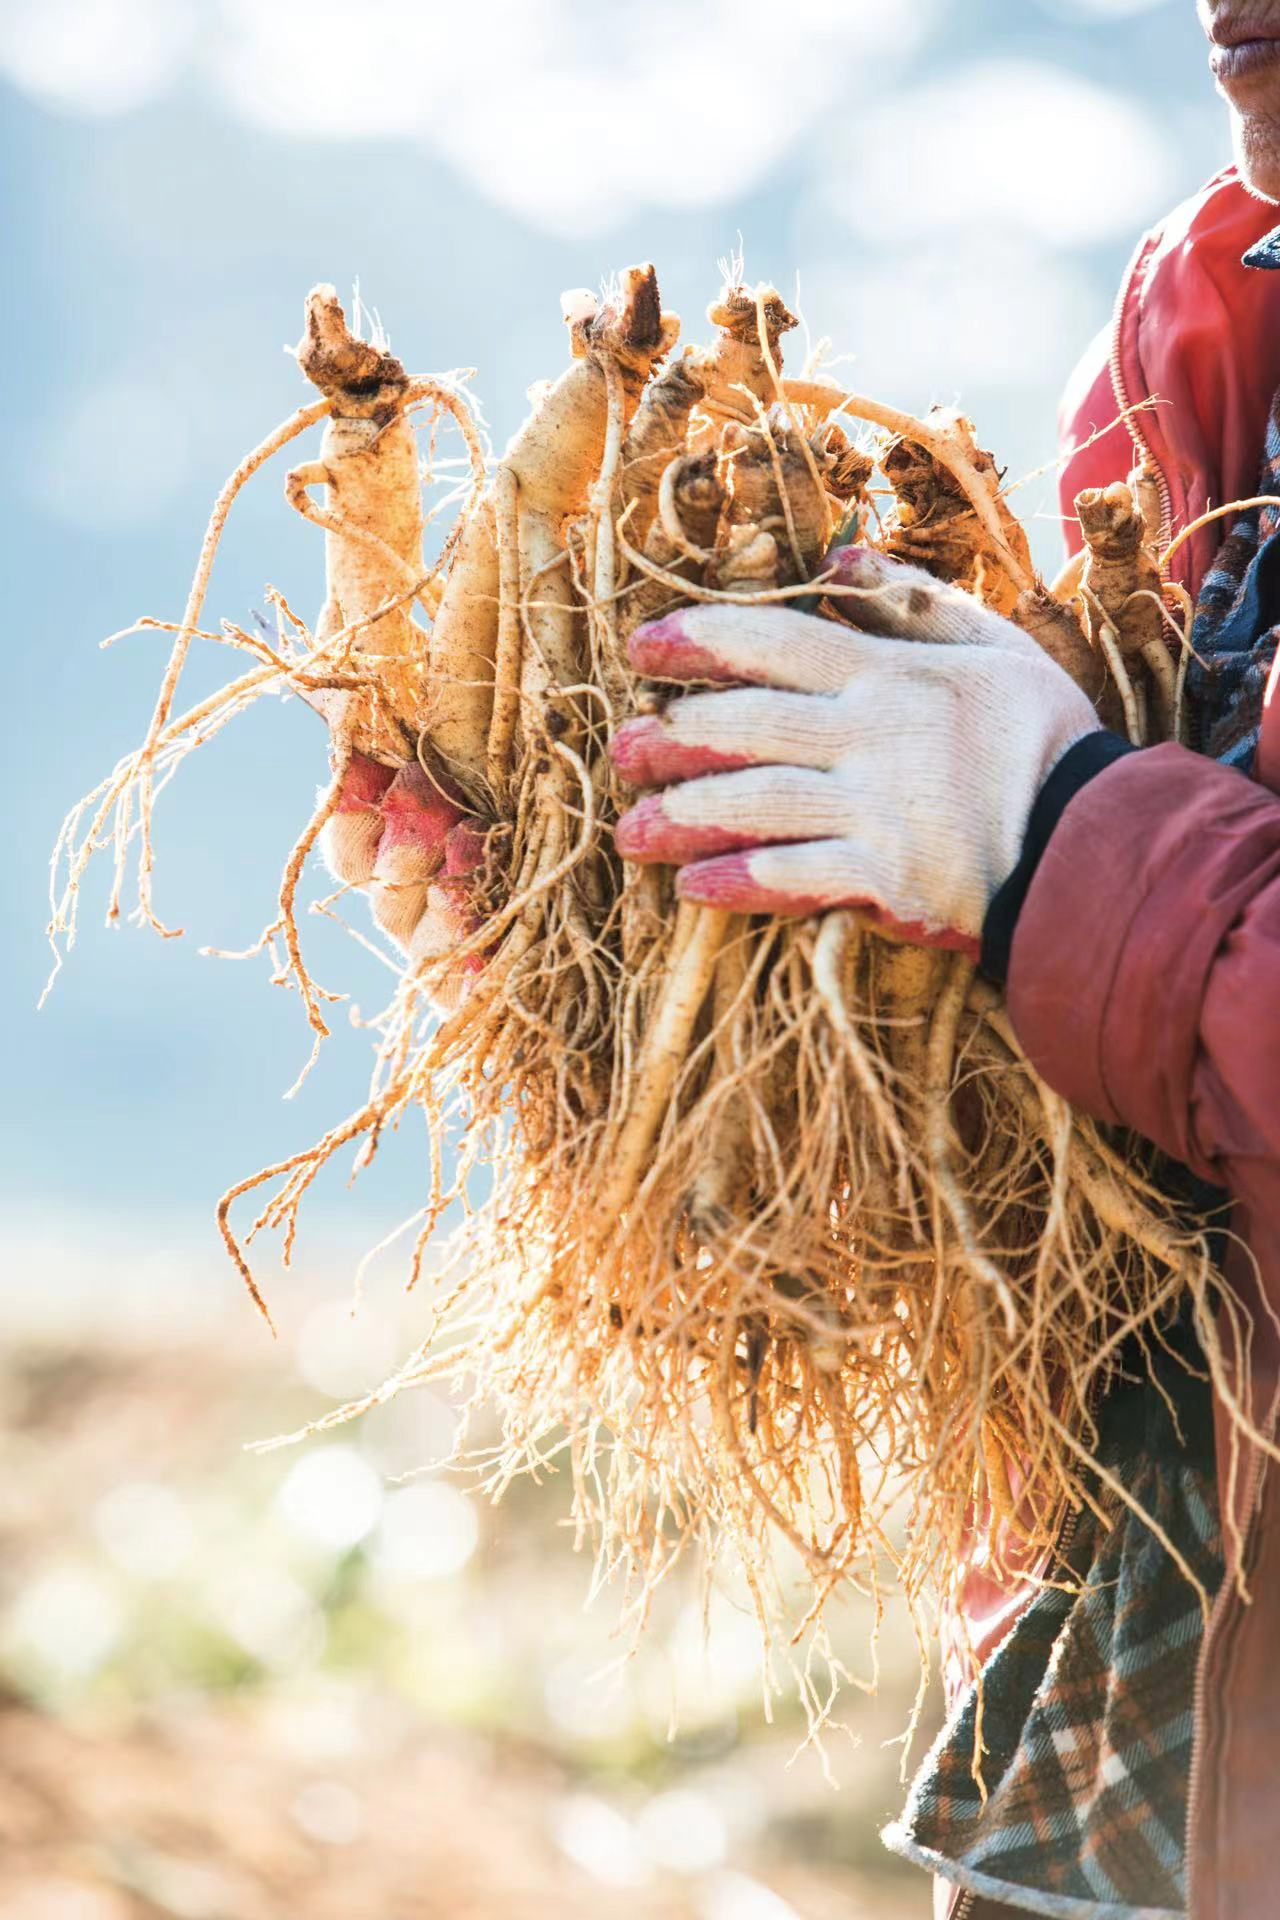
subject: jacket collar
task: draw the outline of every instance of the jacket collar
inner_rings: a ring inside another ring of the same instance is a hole
[[[1270,407],[1280,384],[1280,272],[1251,270],[1240,262],[1268,241],[1275,250],[1268,257],[1280,267],[1280,209],[1249,194],[1233,169],[1226,169],[1143,239],[1125,278],[1114,327],[1093,346],[1068,390],[1063,411],[1063,438],[1070,455],[1060,481],[1069,532],[1075,494],[1083,486],[1107,486],[1134,461],[1129,430],[1116,414],[1153,394],[1162,402],[1138,417],[1137,426],[1167,484],[1170,525],[1180,528],[1219,503],[1254,495]],[[1221,543],[1221,526],[1212,521],[1180,548],[1171,570],[1194,597]],[[1116,421],[1113,430],[1096,433],[1106,421]]]

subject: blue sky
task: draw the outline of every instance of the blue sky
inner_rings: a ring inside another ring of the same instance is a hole
[[[302,398],[299,373],[280,348],[299,334],[302,296],[313,281],[358,282],[413,371],[470,367],[498,444],[522,415],[526,387],[562,364],[558,294],[646,256],[695,338],[718,261],[743,236],[748,274],[796,290],[814,336],[831,335],[860,387],[909,408],[958,398],[1015,475],[1053,457],[1055,399],[1074,358],[1108,314],[1118,276],[1139,231],[1228,157],[1224,113],[1212,92],[1191,0],[792,0],[784,9],[735,0],[633,9],[584,0],[364,1],[357,45],[334,51],[347,8],[315,0],[13,0],[0,10],[0,102],[11,370],[6,402],[14,449],[0,469],[11,598],[7,713],[15,805],[1,881],[10,980],[1,1255],[17,1284],[45,1289],[144,1266],[157,1235],[212,1258],[212,1201],[231,1179],[304,1142],[360,1096],[368,1041],[344,1021],[303,1094],[281,1105],[307,1047],[297,1000],[267,985],[265,963],[201,959],[200,945],[243,946],[269,916],[279,865],[325,769],[320,724],[298,705],[262,704],[183,768],[159,810],[157,904],[186,940],[101,929],[105,874],[89,875],[80,941],[42,1014],[47,855],[64,810],[141,736],[155,691],[163,643],[143,634],[100,653],[98,640],[143,613],[177,616],[212,496],[241,453]],[[208,608],[242,621],[271,580],[305,608],[322,593],[320,540],[282,504],[282,469],[268,471],[237,505]],[[353,1197],[334,1181],[317,1216],[355,1243],[375,1240],[417,1197],[423,1143],[407,1136]],[[381,993],[379,969],[336,931],[316,925],[316,971],[372,1011]],[[1044,564],[1057,553],[1051,481],[1026,489]],[[193,693],[227,670],[217,655],[194,663]]]

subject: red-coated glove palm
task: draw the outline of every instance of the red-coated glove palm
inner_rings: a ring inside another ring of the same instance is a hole
[[[411,962],[436,959],[450,952],[474,931],[478,923],[469,901],[468,882],[483,860],[483,837],[458,806],[415,763],[393,770],[357,752],[352,757],[336,810],[325,827],[321,845],[330,870],[345,884],[368,889],[374,921],[403,949]],[[474,955],[467,963],[469,970],[480,963]]]

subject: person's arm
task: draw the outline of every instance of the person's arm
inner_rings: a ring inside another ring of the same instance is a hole
[[[1008,992],[1011,1017],[1020,1042],[1047,1082],[1076,1105],[1102,1119],[1124,1122],[1203,1176],[1227,1187],[1258,1217],[1280,1220],[1280,797],[1178,746],[1165,745],[1122,756],[1068,800],[1045,844],[1020,906],[1009,946]]]

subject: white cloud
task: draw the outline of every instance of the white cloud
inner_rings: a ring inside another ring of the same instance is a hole
[[[831,208],[860,235],[890,246],[920,235],[949,235],[960,268],[974,247],[969,229],[975,222],[1038,238],[1044,246],[1087,245],[1138,229],[1173,188],[1174,167],[1170,146],[1153,116],[1134,99],[1036,60],[1012,59],[964,64],[942,79],[906,88],[854,124],[830,158],[827,195]]]
[[[769,0],[705,0],[697,7],[659,0],[642,9],[596,0],[363,0],[356,32],[345,0],[46,0],[35,32],[25,17],[0,31],[0,66],[20,88],[66,109],[91,114],[119,113],[159,94],[197,50],[196,71],[236,115],[284,133],[329,140],[376,139],[413,142],[436,152],[491,201],[545,231],[576,235],[606,229],[640,206],[705,206],[750,192],[832,107],[884,86],[928,36],[943,0],[793,0],[783,21]]]
[[[195,41],[200,19],[193,0],[38,0],[38,4],[12,4],[0,13],[0,68],[17,87],[54,108],[79,114],[106,116],[128,112],[163,92],[186,63]]]
[[[1133,17],[1151,12],[1170,4],[1170,0],[1035,0],[1035,4],[1052,18],[1063,20],[1072,25],[1091,22],[1104,23]]]
[[[1089,275],[1072,262],[1021,239],[980,227],[967,235],[964,247],[953,248],[935,235],[911,249],[859,258],[855,247],[814,259],[804,275],[805,307],[815,331],[856,349],[856,356],[832,374],[857,389],[878,393],[910,408],[960,399],[975,385],[1022,391],[1057,382],[1098,321],[1098,293]]]

